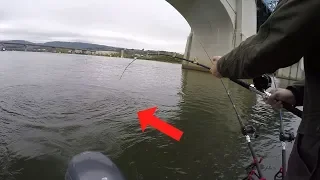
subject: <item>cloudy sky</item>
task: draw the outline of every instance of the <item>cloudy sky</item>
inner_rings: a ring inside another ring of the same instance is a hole
[[[190,31],[189,25],[179,13],[169,4],[164,0],[0,0],[0,40],[26,40],[34,42],[59,41],[75,41],[88,42],[121,47],[130,48],[166,50],[180,52],[184,52],[185,44]]]

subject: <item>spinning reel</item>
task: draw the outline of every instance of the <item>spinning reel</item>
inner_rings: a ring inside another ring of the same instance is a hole
[[[253,83],[255,87],[257,90],[265,92],[267,89],[271,87],[272,81],[270,77],[271,76],[265,75],[260,76],[255,78],[253,78]]]

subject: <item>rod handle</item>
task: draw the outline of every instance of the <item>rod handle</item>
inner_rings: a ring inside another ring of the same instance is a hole
[[[297,116],[301,118],[302,118],[302,111],[291,105],[285,102],[282,102],[283,108]],[[241,80],[235,79],[229,79],[232,81],[236,83],[241,86],[250,90],[250,84],[247,83]],[[258,90],[259,92],[264,93],[262,92]]]
[[[283,108],[299,117],[302,118],[302,111],[285,102],[282,102]]]

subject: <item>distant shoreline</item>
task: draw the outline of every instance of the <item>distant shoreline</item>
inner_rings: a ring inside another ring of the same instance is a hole
[[[11,50],[8,50],[4,51],[0,51],[1,52],[25,52],[42,53],[46,53],[59,54],[76,55],[80,55],[91,56],[100,57],[117,58],[133,59],[136,57],[132,57],[124,56],[126,57],[112,56],[103,55],[85,54],[70,53],[54,52],[50,52],[32,51],[25,51]],[[161,56],[156,56],[148,58],[144,57],[137,57],[136,60],[142,60],[153,61],[164,62],[176,64],[180,64],[182,63],[181,61],[176,59],[172,57],[164,57],[160,55]]]

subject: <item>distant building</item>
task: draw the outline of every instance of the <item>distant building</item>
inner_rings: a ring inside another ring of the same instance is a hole
[[[38,48],[39,49],[35,49],[36,51],[41,52],[45,52],[47,50],[43,48],[42,49]]]
[[[94,54],[93,53],[93,52],[88,50],[87,49],[84,53],[88,55]]]
[[[75,50],[76,55],[77,54],[80,54],[84,51],[80,50]]]
[[[97,55],[101,55],[105,56],[118,53],[117,51],[96,51],[95,54]]]

